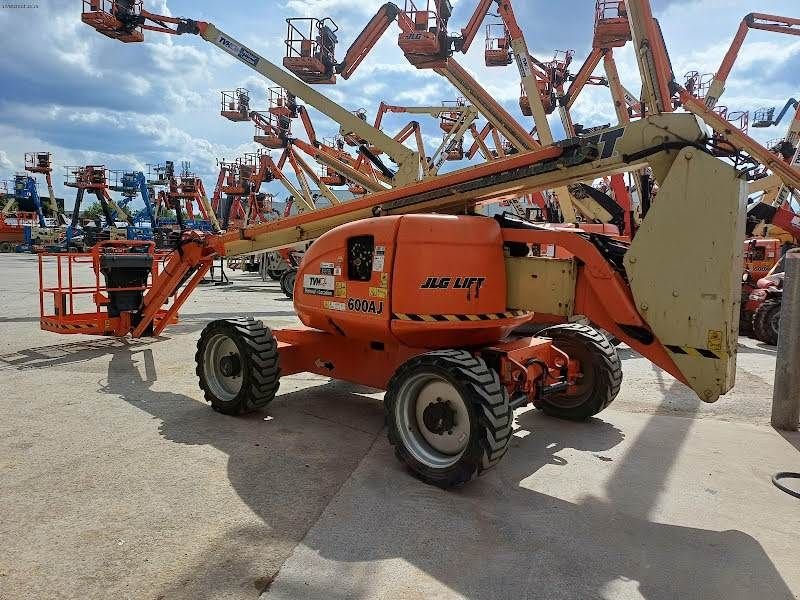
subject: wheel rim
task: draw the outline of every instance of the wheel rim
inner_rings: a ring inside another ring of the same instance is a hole
[[[577,408],[583,404],[594,388],[596,378],[595,369],[593,364],[591,355],[585,348],[571,344],[565,344],[559,340],[554,339],[554,345],[567,353],[570,357],[578,360],[582,367],[581,373],[578,379],[570,391],[561,393],[553,394],[547,397],[549,403],[560,408],[567,409]]]
[[[415,459],[429,467],[440,469],[449,467],[458,462],[468,445],[471,430],[470,417],[465,401],[455,387],[445,379],[435,374],[418,374],[407,379],[398,392],[395,407],[395,416],[401,438],[404,446]]]
[[[243,380],[241,371],[242,367],[242,358],[233,339],[223,334],[216,334],[208,341],[204,355],[204,371],[207,384],[214,396],[223,401],[232,401],[238,394],[241,389]]]

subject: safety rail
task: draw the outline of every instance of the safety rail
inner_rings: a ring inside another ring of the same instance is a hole
[[[596,3],[593,48],[602,48],[623,47],[627,41],[632,39],[631,31],[625,2],[617,0],[598,0]]]
[[[460,97],[453,101],[442,101],[442,106],[454,110],[443,111],[440,116],[440,128],[446,133],[452,133],[459,125],[463,118],[463,111],[459,110],[465,108],[467,104],[466,99]]]
[[[104,165],[87,165],[83,166],[65,166],[65,177],[64,186],[88,189],[101,189],[107,187],[109,174]]]
[[[130,330],[132,311],[121,311],[112,315],[109,308],[115,295],[130,293],[142,295],[151,287],[153,279],[158,277],[170,252],[156,253],[154,241],[106,241],[98,243],[89,253],[43,252],[38,254],[40,314],[40,328],[51,332],[68,334],[121,335]],[[142,285],[107,285],[103,271],[103,258],[114,255],[152,257],[148,275]],[[161,310],[155,319],[156,323],[166,315],[166,311]],[[56,279],[53,285],[48,281],[54,274]],[[86,305],[93,305],[95,310],[86,310]],[[178,322],[176,315],[170,323]],[[89,278],[85,274],[88,269],[91,273]]]
[[[226,90],[221,92],[221,108],[220,113],[223,117],[235,122],[241,122],[249,120],[250,106],[250,91],[244,88],[237,88],[234,90]]]
[[[287,19],[287,35],[285,40],[286,52],[282,64],[306,83],[335,83],[335,76],[334,69],[336,64],[335,53],[336,44],[338,40],[335,34],[339,26],[330,18],[320,19],[308,17]]]
[[[727,115],[727,120],[738,129],[745,134],[748,133],[749,125],[749,111],[730,111]]]
[[[52,155],[48,152],[32,152],[24,154],[25,166],[25,170],[30,172],[43,173],[49,173],[52,169]]]
[[[298,110],[299,106],[296,97],[283,88],[278,86],[273,86],[268,88],[268,92],[267,101],[268,99],[269,112],[275,115],[291,118],[296,118],[298,115]]]
[[[762,128],[771,126],[776,109],[776,107],[761,107],[763,108],[756,109],[753,114],[753,127]]]
[[[704,73],[702,74],[695,70],[691,70],[684,75],[684,87],[688,92],[700,100],[704,100],[709,91],[712,82],[714,77],[714,73]]]
[[[503,22],[499,23],[491,23],[486,25],[485,53],[485,66],[490,67],[505,66],[509,65],[513,62],[513,58],[510,43],[510,35]]]
[[[124,8],[121,8],[115,0],[83,0],[81,20],[94,28],[103,35],[125,42],[142,42],[144,38],[142,25],[136,23],[134,18],[142,12],[142,0],[130,0],[124,3]]]
[[[37,214],[33,212],[18,211],[7,213],[0,213],[0,230],[4,229],[22,229],[25,227],[37,226],[39,222]]]
[[[441,14],[439,0],[426,0],[425,4],[425,8],[418,8],[413,0],[405,0],[404,12],[412,23],[413,22],[416,30],[421,31],[439,30],[445,27],[450,14]]]
[[[251,115],[251,119],[255,126],[254,141],[270,149],[277,149],[286,147],[288,140],[291,136],[291,119],[285,116],[280,116],[267,111],[254,111]]]

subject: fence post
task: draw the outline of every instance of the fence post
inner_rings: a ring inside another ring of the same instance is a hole
[[[771,424],[775,429],[797,431],[800,418],[800,251],[793,250],[788,252],[785,258],[785,277],[783,287],[780,328],[773,393]]]

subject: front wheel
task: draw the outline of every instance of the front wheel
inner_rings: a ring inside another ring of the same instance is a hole
[[[777,346],[779,334],[781,310],[781,300],[776,298],[772,298],[764,301],[755,312],[752,319],[752,328],[756,339],[768,345]]]
[[[206,326],[199,339],[195,358],[200,387],[213,409],[223,414],[236,415],[251,412],[262,408],[274,399],[279,386],[280,369],[277,343],[270,329],[252,318],[213,321]]]
[[[511,434],[513,416],[507,393],[495,371],[489,368],[484,361],[463,350],[442,350],[421,355],[411,359],[400,367],[389,382],[384,401],[390,442],[395,448],[396,455],[423,481],[441,487],[450,487],[462,484],[480,475],[498,463],[507,450]]]
[[[581,373],[575,384],[563,392],[552,393],[536,401],[535,405],[548,415],[569,420],[584,420],[602,411],[615,399],[620,389],[623,375],[620,361],[617,351],[604,334],[588,326],[574,323],[550,327],[539,332],[538,337],[551,338],[555,347],[568,355],[570,359],[576,360],[580,363]]]

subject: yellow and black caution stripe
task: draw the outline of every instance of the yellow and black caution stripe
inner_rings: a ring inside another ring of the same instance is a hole
[[[421,322],[470,322],[500,320],[523,316],[528,314],[528,311],[519,310],[507,311],[509,312],[497,313],[473,314],[433,314],[429,315],[406,313],[393,313],[393,319],[404,321]]]
[[[56,322],[48,321],[42,321],[42,326],[49,327],[54,329],[69,330],[84,330],[97,329],[97,324],[88,324],[76,323],[64,324]]]
[[[687,355],[704,358],[717,359],[725,359],[725,353],[712,351],[704,348],[699,348],[687,346],[666,345],[667,350],[674,354]]]

